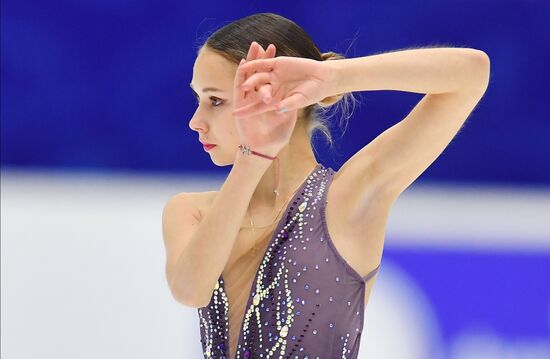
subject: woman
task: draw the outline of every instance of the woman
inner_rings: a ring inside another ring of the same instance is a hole
[[[182,304],[198,308],[202,346],[205,357],[252,358],[268,357],[357,358],[363,325],[363,314],[382,256],[385,228],[389,211],[396,198],[438,157],[459,130],[486,90],[489,74],[489,58],[483,51],[465,48],[421,48],[350,59],[334,53],[321,53],[307,34],[295,23],[276,14],[262,13],[243,18],[225,26],[210,36],[200,49],[194,67],[191,86],[198,100],[198,107],[189,124],[216,165],[233,165],[220,191],[200,193],[180,193],[170,199],[163,210],[163,233],[167,254],[166,275],[173,295]],[[320,130],[331,138],[319,111],[351,96],[351,92],[390,89],[426,94],[407,117],[381,134],[354,155],[337,172],[320,164],[312,151],[311,140],[314,130]]]

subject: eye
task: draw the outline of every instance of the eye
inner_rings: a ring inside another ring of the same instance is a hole
[[[218,104],[214,104],[213,107],[217,107],[221,105],[222,102],[223,104],[223,100],[220,99],[212,96],[209,99],[214,102],[219,102]],[[200,100],[198,96],[194,94],[194,95],[196,102],[197,105],[200,104]]]
[[[215,97],[210,97],[210,100],[215,102],[218,101],[219,101],[219,104],[215,105],[212,106],[216,107],[220,106],[223,101],[222,100]]]

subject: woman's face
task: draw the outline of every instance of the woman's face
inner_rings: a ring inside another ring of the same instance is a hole
[[[198,55],[193,68],[193,78],[190,85],[197,100],[197,107],[189,123],[189,127],[198,133],[197,140],[197,146],[203,146],[199,141],[217,145],[207,151],[216,165],[223,166],[234,163],[236,153],[240,140],[235,125],[232,113],[233,107],[233,88],[234,78],[238,65],[229,61],[212,51],[203,48]]]

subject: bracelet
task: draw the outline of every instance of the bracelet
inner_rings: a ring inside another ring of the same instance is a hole
[[[273,157],[266,155],[260,153],[255,151],[251,150],[249,146],[243,145],[242,144],[237,147],[241,150],[242,153],[246,155],[250,155],[251,153],[258,156],[272,160],[276,160],[276,183],[274,192],[278,197],[279,193],[278,191],[279,177],[279,160],[277,156]]]
[[[239,145],[238,147],[240,148],[242,153],[248,155],[250,155],[250,153],[266,158],[273,160],[277,158],[278,157],[273,157],[259,153],[250,149],[250,147],[245,145]]]

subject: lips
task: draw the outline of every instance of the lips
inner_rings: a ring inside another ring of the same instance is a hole
[[[217,145],[209,144],[203,144],[203,146],[204,150],[208,151],[209,150],[216,146]]]

